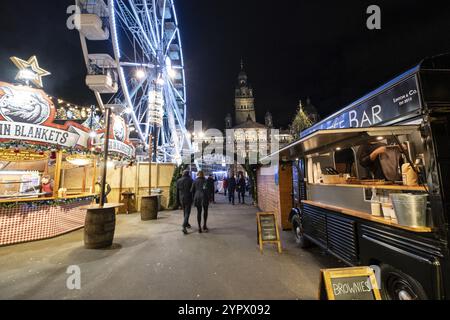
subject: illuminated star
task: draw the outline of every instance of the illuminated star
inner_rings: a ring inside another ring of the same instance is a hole
[[[32,56],[28,61],[26,61],[16,57],[10,57],[11,60],[16,66],[20,71],[18,77],[22,79],[21,74],[29,75],[34,72],[34,76],[27,78],[21,80],[27,80],[31,81],[40,88],[44,87],[43,86],[42,78],[51,74],[51,73],[45,70],[40,67],[36,56]]]

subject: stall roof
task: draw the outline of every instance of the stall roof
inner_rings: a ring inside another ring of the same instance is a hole
[[[315,124],[310,128],[301,133],[302,138],[312,133],[322,126],[322,125],[343,113],[356,107],[360,105],[364,102],[384,92],[395,85],[404,80],[414,75],[420,71],[421,65],[419,65],[407,71],[388,82],[355,101],[344,108],[338,111],[319,122]]]
[[[424,70],[445,70],[450,71],[450,54],[442,54],[424,59],[416,66],[398,76],[352,103],[311,127],[305,130],[301,134],[301,139],[319,130],[331,128],[346,128],[364,126],[356,121],[356,126],[349,121],[348,112],[355,112],[359,113],[368,112],[374,106],[380,107],[377,110],[379,116],[370,121],[365,121],[366,126],[386,125],[408,114],[415,115],[420,114],[420,110],[422,106],[417,92],[421,90],[417,82],[417,74]],[[372,101],[374,104],[370,105]]]
[[[279,155],[280,158],[286,158],[292,160],[300,156],[320,152],[327,149],[334,148],[348,148],[358,144],[364,141],[375,141],[380,137],[384,137],[383,138],[394,135],[407,135],[419,130],[419,125],[406,125],[404,126],[398,126],[376,127],[362,128],[340,129],[323,130],[317,131],[310,135],[289,145],[282,149],[263,159],[263,161],[276,156]]]

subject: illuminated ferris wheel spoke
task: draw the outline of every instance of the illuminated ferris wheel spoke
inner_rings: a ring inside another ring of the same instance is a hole
[[[95,93],[100,105],[104,105],[104,101],[109,101],[123,106],[123,114],[135,128],[135,132],[144,146],[148,148],[149,141],[148,137],[153,128],[160,127],[160,135],[157,139],[161,156],[160,161],[178,161],[186,143],[192,148],[185,125],[186,121],[186,88],[184,62],[179,27],[173,0],[76,0],[82,11],[80,35],[84,55],[89,73],[87,83]],[[105,47],[104,52],[111,52],[111,42],[114,56],[94,54],[90,49],[92,41],[103,42]],[[112,65],[107,67],[94,58],[104,57]]]

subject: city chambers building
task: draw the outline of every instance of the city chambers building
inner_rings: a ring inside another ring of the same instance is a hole
[[[238,76],[237,85],[235,91],[235,111],[234,120],[232,115],[228,114],[225,120],[227,130],[233,130],[236,154],[246,160],[250,153],[256,153],[260,150],[266,150],[270,153],[270,147],[273,139],[278,140],[278,144],[282,146],[289,144],[294,140],[289,130],[280,130],[272,135],[272,130],[275,130],[272,114],[268,111],[265,116],[264,124],[257,121],[254,90],[250,85],[246,71],[245,72],[243,62],[241,62],[241,70]]]

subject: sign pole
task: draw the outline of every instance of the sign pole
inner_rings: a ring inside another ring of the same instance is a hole
[[[104,159],[103,163],[102,180],[101,190],[100,203],[100,207],[103,208],[105,204],[106,190],[107,166],[108,162],[109,146],[109,141],[110,141],[109,137],[111,125],[111,110],[110,108],[106,108],[106,130],[105,134],[104,151]]]
[[[150,134],[149,139],[149,195],[152,195],[152,167],[153,149],[153,138],[152,134]]]

